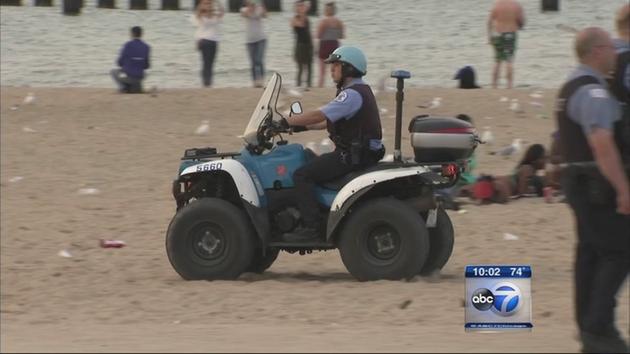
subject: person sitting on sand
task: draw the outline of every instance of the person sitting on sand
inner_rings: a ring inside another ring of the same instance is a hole
[[[559,148],[559,135],[558,131],[551,134],[551,141],[549,157],[550,169],[546,172],[547,180],[547,185],[553,188],[554,190],[559,191],[561,190],[561,175],[562,171],[561,167],[562,159]]]
[[[511,175],[503,176],[499,176],[481,175],[475,184],[462,188],[462,193],[467,195],[481,202],[487,201],[501,203],[506,203],[509,199],[513,199],[526,196],[542,196],[545,182],[541,177],[537,176],[537,172],[545,169],[547,159],[544,146],[540,144],[534,144],[528,148],[522,160],[519,162]]]
[[[476,182],[477,179],[473,173],[473,171],[476,167],[477,163],[474,151],[466,161],[464,170],[461,174],[456,184],[452,187],[436,191],[437,196],[441,197],[443,205],[445,209],[459,210],[459,203],[454,200],[460,193],[461,189]],[[458,114],[456,118],[467,122],[474,125],[471,117],[466,114]]]
[[[459,80],[459,89],[477,89],[481,87],[476,84],[476,75],[475,71],[473,67],[468,65],[458,70],[453,79],[455,80]]]
[[[120,53],[117,63],[120,68],[112,69],[110,74],[118,86],[121,93],[138,93],[142,92],[142,82],[145,76],[144,71],[150,67],[150,46],[141,40],[142,34],[142,28],[138,26],[131,27],[131,40],[126,42]]]

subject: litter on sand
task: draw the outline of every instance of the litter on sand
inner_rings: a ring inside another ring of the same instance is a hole
[[[302,93],[295,89],[287,89],[287,91],[286,91],[289,96],[296,98],[301,98],[303,96]]]
[[[207,135],[210,129],[209,121],[205,120],[204,120],[200,126],[196,129],[195,134],[198,135]]]
[[[61,250],[58,252],[58,256],[65,258],[72,258],[72,256],[70,252],[64,249],[65,250]]]
[[[101,239],[99,243],[102,248],[121,248],[125,246],[126,246],[126,243],[124,241],[120,240],[109,240]]]
[[[503,239],[506,240],[518,240],[519,238],[519,237],[513,234],[509,233],[504,233],[503,235]]]
[[[24,179],[24,177],[20,176],[16,176],[11,178],[10,177],[9,182],[14,183],[14,182],[18,182]]]
[[[35,97],[33,93],[31,92],[29,92],[25,98],[24,97],[23,104],[29,104],[34,102],[35,101]]]
[[[78,194],[83,195],[95,195],[100,193],[100,191],[96,188],[82,188],[78,190]]]

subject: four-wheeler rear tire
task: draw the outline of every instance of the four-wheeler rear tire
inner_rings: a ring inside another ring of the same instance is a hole
[[[429,255],[420,273],[422,275],[429,275],[438,270],[441,270],[447,262],[452,253],[454,245],[454,231],[452,223],[448,215],[444,209],[441,206],[437,211],[436,225],[432,228],[428,228],[430,241],[430,246]],[[426,216],[426,212],[422,214]]]
[[[402,201],[392,198],[381,198],[367,201],[356,208],[349,214],[341,232],[338,245],[343,263],[351,274],[360,281],[386,279],[395,280],[412,278],[418,274],[422,268],[429,253],[429,233],[422,218],[418,212]]]
[[[262,253],[262,249],[256,247],[251,263],[246,270],[246,272],[251,272],[255,273],[260,274],[269,268],[277,258],[280,250],[276,248],[266,248],[264,256]]]
[[[198,280],[237,279],[250,265],[254,256],[255,234],[244,212],[229,202],[215,198],[203,198],[192,202],[179,210],[173,219],[167,232],[166,241],[166,248],[169,260],[173,267],[180,276],[187,280]]]

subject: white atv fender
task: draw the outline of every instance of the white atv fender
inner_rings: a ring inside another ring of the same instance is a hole
[[[217,171],[225,171],[231,176],[237,188],[241,199],[255,207],[260,207],[260,197],[264,196],[264,191],[256,175],[251,175],[243,165],[239,161],[231,159],[223,159],[203,163],[188,167],[179,175],[181,176],[203,173],[211,173]]]
[[[436,175],[428,167],[422,166],[414,166],[410,167],[404,167],[371,172],[361,175],[348,183],[342,188],[336,196],[331,206],[327,224],[327,240],[329,240],[341,220],[345,215],[347,211],[359,197],[368,192],[371,188],[380,183],[414,175]],[[429,183],[439,184],[441,183],[433,178],[427,176],[425,180]]]

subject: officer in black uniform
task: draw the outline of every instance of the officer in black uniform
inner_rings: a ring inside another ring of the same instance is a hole
[[[336,179],[352,171],[365,168],[375,164],[383,157],[385,151],[381,141],[382,131],[378,107],[372,90],[361,78],[366,74],[367,62],[364,53],[356,47],[343,46],[336,49],[325,62],[332,63],[331,70],[332,79],[337,83],[337,95],[334,100],[317,110],[290,117],[286,123],[293,127],[293,132],[307,130],[326,129],[335,145],[335,151],[316,157],[294,172],[295,196],[302,218],[302,227],[282,236],[285,241],[298,242],[316,241],[324,229],[314,189],[315,185]]]
[[[623,161],[620,151],[625,151],[630,141],[621,136],[622,121],[619,103],[609,91],[604,77],[614,70],[616,55],[610,35],[602,29],[593,27],[581,31],[576,38],[575,46],[580,65],[569,77],[559,94],[557,112],[560,152],[567,166],[563,174],[563,188],[576,219],[578,241],[575,268],[575,295],[576,317],[580,331],[583,352],[601,352],[622,353],[629,349],[614,325],[615,297],[630,268],[630,160]]]

